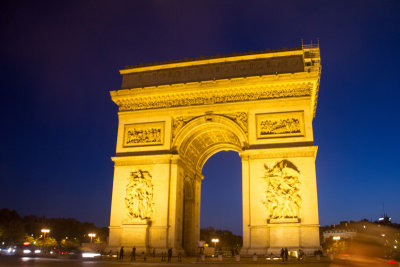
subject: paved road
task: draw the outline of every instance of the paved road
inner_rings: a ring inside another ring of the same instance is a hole
[[[29,258],[27,257],[21,258],[9,256],[0,256],[0,267],[42,267],[110,267],[139,266],[182,267],[209,266],[216,267],[221,266],[254,267],[277,266],[309,267],[326,267],[330,266],[328,262],[309,262],[299,263],[295,262],[282,264],[283,263],[277,262],[272,263],[270,262],[260,261],[256,263],[248,259],[244,259],[239,263],[233,261],[228,259],[222,262],[214,261],[208,261],[200,263],[195,261],[195,259],[186,259],[181,263],[176,262],[168,263],[156,261],[151,259],[145,263],[143,261],[131,262],[126,261],[122,262],[112,261],[85,260],[40,258]]]

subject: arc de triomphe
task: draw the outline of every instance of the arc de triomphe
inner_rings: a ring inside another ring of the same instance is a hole
[[[136,246],[138,252],[148,250],[159,252],[171,248],[176,252],[195,253],[199,239],[200,227],[200,197],[203,165],[209,157],[221,150],[232,150],[238,152],[242,160],[243,244],[242,254],[265,253],[277,252],[282,247],[312,251],[319,247],[319,230],[315,162],[317,148],[314,144],[312,121],[315,114],[320,76],[320,62],[319,47],[305,46],[297,49],[283,51],[263,52],[171,62],[162,64],[128,67],[120,72],[122,76],[121,90],[111,91],[112,100],[119,106],[119,119],[116,154],[112,159],[115,164],[110,225],[109,247],[115,249]]]

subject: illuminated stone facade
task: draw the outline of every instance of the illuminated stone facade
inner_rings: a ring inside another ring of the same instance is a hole
[[[139,250],[162,251],[171,247],[176,252],[196,253],[200,230],[200,214],[201,170],[208,158],[222,150],[233,150],[238,152],[242,160],[243,210],[243,245],[242,254],[265,253],[277,252],[283,247],[313,251],[319,247],[319,231],[315,161],[317,148],[313,143],[312,121],[315,114],[320,76],[320,59],[318,47],[303,47],[287,51],[259,53],[184,61],[156,65],[129,67],[120,71],[123,79],[121,90],[111,92],[112,99],[119,107],[119,120],[116,155],[112,158],[115,164],[110,227],[109,245],[112,249],[135,247]]]

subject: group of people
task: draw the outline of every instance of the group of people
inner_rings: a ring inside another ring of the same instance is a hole
[[[161,257],[162,255],[161,261],[165,261],[168,254],[168,261],[170,264],[172,257],[172,249],[170,248],[167,253],[162,252]],[[136,247],[134,246],[133,245],[130,257],[130,261],[136,261]],[[124,248],[122,245],[119,252],[119,255],[117,255],[118,260],[123,260],[124,258]],[[141,254],[143,261],[146,261],[146,254],[143,250]],[[179,253],[178,257],[178,261],[181,261],[181,254]],[[153,249],[153,257],[157,256],[156,255],[155,249]]]
[[[282,262],[288,261],[289,259],[289,253],[287,248],[281,248],[281,251],[280,255],[282,259]],[[304,259],[304,255],[305,255],[302,249],[299,249],[297,254],[298,260],[302,260]]]

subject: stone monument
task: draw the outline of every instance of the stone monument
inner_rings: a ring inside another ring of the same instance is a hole
[[[110,225],[109,248],[116,250],[121,246],[127,248],[136,246],[137,251],[153,251],[160,252],[172,248],[174,253],[196,254],[200,232],[200,197],[203,165],[212,155],[222,150],[238,151],[242,161],[243,235],[242,255],[276,253],[283,247],[313,251],[320,247],[315,162],[317,148],[314,144],[312,121],[316,111],[321,66],[319,46],[303,46],[299,48],[277,51],[267,51],[227,56],[204,58],[130,67],[121,70],[122,85],[120,90],[111,91],[111,98],[119,106],[119,118],[116,155],[112,159],[115,164]]]

